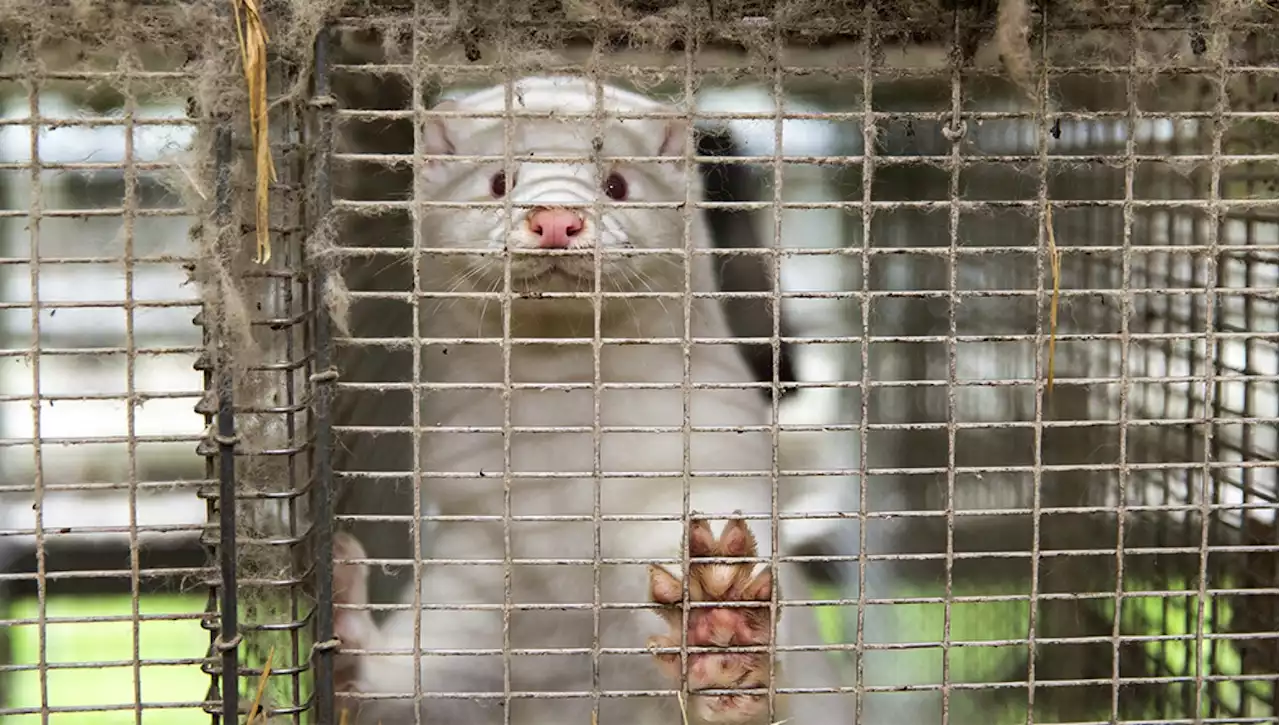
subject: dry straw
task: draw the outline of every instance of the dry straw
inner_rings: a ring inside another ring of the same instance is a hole
[[[1061,261],[1060,252],[1057,247],[1054,231],[1051,205],[1046,205],[1044,212],[1044,222],[1046,229],[1052,281],[1052,293],[1049,314],[1049,327],[1047,373],[1047,392],[1052,392],[1054,384],[1055,358],[1056,342],[1059,308]]]
[[[269,113],[267,93],[267,49],[268,36],[257,0],[231,0],[235,15],[237,35],[249,98],[249,115],[254,153],[257,249],[257,263],[266,263],[271,258],[271,244],[269,230],[269,184],[277,180],[269,142]]]
[[[248,714],[245,725],[253,725],[257,717],[262,711],[261,704],[267,688],[271,672],[275,649],[273,645],[268,651],[258,683],[256,693]]]

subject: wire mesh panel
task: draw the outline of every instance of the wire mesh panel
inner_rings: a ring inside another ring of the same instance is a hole
[[[252,22],[252,8],[241,7],[219,19],[244,37],[240,62],[226,69],[243,69],[248,98],[232,95],[249,113],[236,113],[204,101],[203,152],[212,185],[210,211],[197,234],[204,246],[196,278],[206,293],[200,322],[205,330],[205,348],[200,367],[205,371],[206,393],[199,408],[209,422],[201,450],[218,485],[206,491],[218,568],[209,603],[217,612],[206,671],[213,676],[207,708],[217,721],[301,722],[306,713],[332,723],[315,701],[317,693],[323,701],[332,676],[325,667],[324,613],[317,614],[315,601],[332,599],[316,561],[328,562],[326,519],[311,512],[328,510],[327,487],[309,485],[325,465],[312,455],[313,444],[327,440],[327,426],[317,430],[315,420],[325,421],[326,396],[315,391],[334,376],[327,362],[326,312],[316,319],[326,271],[315,267],[312,242],[323,238],[327,171],[324,152],[312,153],[317,128],[305,102],[313,34],[298,28],[301,43],[269,54],[253,40],[294,29],[290,15],[266,16],[262,34]],[[227,46],[210,52],[226,63]]]
[[[274,257],[255,264],[256,214],[252,136],[244,85],[255,64],[240,52],[234,7],[206,3],[52,4],[38,11],[8,5],[0,15],[4,39],[0,121],[3,314],[0,529],[0,719],[6,723],[181,722],[239,721],[255,699],[239,695],[261,685],[273,715],[296,718],[308,707],[311,603],[301,592],[311,553],[302,551],[304,496],[310,475],[308,407],[314,343],[304,335],[310,303],[303,258],[305,154],[299,152],[301,114],[287,101],[272,104],[274,169],[267,192]],[[287,100],[297,73],[283,47],[269,70],[271,98]]]
[[[204,309],[206,393],[200,408],[211,422],[202,449],[219,486],[208,490],[210,522],[217,521],[218,576],[211,595],[219,613],[208,670],[215,677],[216,711],[296,722],[311,707],[314,592],[309,589],[315,568],[309,535],[313,467],[311,410],[319,356],[312,323],[313,290],[307,275],[304,236],[312,223],[306,190],[311,171],[301,107],[289,94],[299,71],[283,57],[269,66],[270,136],[266,139],[274,171],[271,185],[258,186],[247,173],[238,178],[232,170],[232,159],[258,153],[255,145],[235,150],[236,139],[251,135],[228,118],[213,116],[210,126],[215,168],[220,170],[214,189],[213,233],[234,261],[202,269],[204,285],[219,287],[215,274],[238,274],[236,308],[223,300]],[[267,223],[272,256],[248,261],[263,223]],[[264,191],[270,195],[266,218],[258,216],[257,197]],[[207,324],[214,315],[221,317],[217,326]]]
[[[200,301],[185,281],[195,253],[187,237],[194,211],[172,190],[171,176],[180,173],[172,155],[189,146],[193,133],[181,85],[192,82],[180,54],[119,36],[113,49],[47,41],[40,34],[6,31],[0,96],[0,183],[4,199],[0,225],[3,328],[0,500],[0,717],[5,723],[154,721],[200,723],[207,679],[199,672],[207,637],[201,629],[206,559],[198,544],[206,513],[195,493],[205,478],[193,451],[203,429],[194,409],[202,386],[192,366],[200,351],[200,331],[191,323]]]
[[[519,333],[476,321],[476,335],[433,341],[430,322],[476,289],[462,276],[432,287],[433,247],[462,216],[440,215],[413,185],[432,168],[431,126],[438,99],[535,74],[577,73],[664,97],[707,128],[726,128],[741,147],[736,158],[699,158],[700,163],[754,166],[765,185],[755,197],[689,205],[707,215],[730,204],[753,217],[780,285],[779,326],[763,336],[794,347],[801,380],[771,394],[780,492],[790,485],[834,488],[809,511],[768,511],[770,519],[806,518],[802,542],[775,561],[835,563],[838,588],[783,592],[787,616],[821,614],[828,650],[848,657],[847,687],[869,722],[1156,720],[1272,721],[1276,717],[1273,616],[1275,535],[1275,66],[1273,17],[1227,29],[1209,15],[1045,13],[1034,27],[1035,72],[1020,85],[970,52],[983,16],[964,11],[917,19],[919,45],[905,43],[890,7],[807,23],[785,13],[698,10],[587,15],[581,24],[520,13],[441,15],[419,5],[396,20],[389,7],[339,24],[362,38],[332,71],[339,98],[338,209],[353,218],[343,249],[352,260],[353,333],[340,339],[337,482],[348,488],[339,526],[356,533],[373,564],[369,602],[378,622],[415,622],[366,658],[411,651],[413,663],[482,654],[463,643],[416,641],[432,610],[498,607],[514,632],[524,611],[600,605],[547,594],[442,602],[429,577],[476,554],[449,547],[464,520],[489,521],[502,565],[547,515],[586,523],[568,509],[517,513],[522,481],[499,456],[492,471],[442,473],[432,467],[432,428],[456,411],[431,375],[433,355],[457,354],[482,341],[516,350]],[[398,697],[449,714],[449,698],[500,700],[512,721],[531,716],[520,700],[589,699],[582,712],[605,717],[612,692],[593,658],[572,692],[540,692],[516,659],[540,657],[546,672],[561,668],[554,647],[501,641],[505,667],[464,694],[406,674],[401,690],[382,683],[351,694],[352,713]],[[565,523],[563,549],[535,563],[595,571],[618,562],[587,548],[611,518],[596,509],[580,533]],[[506,121],[514,130],[468,167],[522,173],[527,162],[514,100]],[[471,511],[430,495],[446,476],[501,491],[502,510]],[[607,383],[586,370],[537,383],[541,391]],[[529,429],[499,417],[456,433],[500,430],[513,441]],[[493,384],[517,400],[521,385],[472,371],[469,385]],[[822,26],[850,42],[813,48]],[[598,419],[585,428],[604,438],[615,432]],[[567,461],[545,476],[571,475]]]
[[[257,2],[51,5],[50,22],[0,8],[0,187],[0,311],[0,719],[16,722],[968,723],[1277,721],[1278,272],[1276,8],[1267,4],[939,3]]]

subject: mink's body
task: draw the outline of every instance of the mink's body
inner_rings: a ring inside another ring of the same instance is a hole
[[[698,342],[731,337],[722,308],[710,297],[688,299],[676,298],[609,297],[609,292],[684,292],[686,263],[693,293],[716,289],[708,256],[686,253],[685,210],[629,207],[617,202],[681,202],[702,197],[699,179],[684,168],[687,126],[674,119],[517,118],[505,134],[502,118],[436,118],[425,128],[426,153],[440,155],[501,155],[508,138],[512,161],[429,161],[420,190],[429,200],[457,202],[510,200],[510,208],[430,209],[423,223],[424,246],[463,254],[424,254],[420,264],[425,291],[483,293],[505,289],[503,255],[511,257],[509,323],[501,299],[423,300],[423,380],[453,386],[422,391],[423,510],[488,520],[435,522],[424,544],[421,590],[404,593],[405,604],[420,594],[425,611],[396,611],[378,626],[367,613],[340,608],[335,622],[346,649],[402,650],[403,655],[340,657],[346,687],[367,696],[427,694],[420,702],[423,723],[502,723],[504,692],[542,694],[510,699],[510,722],[525,725],[591,722],[592,693],[678,688],[679,660],[642,651],[593,653],[593,647],[638,649],[680,643],[680,617],[624,605],[679,602],[679,579],[645,567],[644,560],[680,558],[685,523],[642,519],[646,516],[679,516],[686,508],[717,520],[687,528],[690,555],[769,556],[775,539],[768,518],[775,505],[769,407],[737,346]],[[761,696],[693,696],[687,705],[689,722],[760,724],[789,717],[809,725],[852,722],[852,697],[828,694],[783,697],[772,714]],[[775,576],[783,599],[803,595],[798,564],[770,568],[748,563],[695,565],[689,587],[697,599],[770,601]],[[768,644],[771,627],[767,609],[691,609],[688,639],[691,646]],[[768,653],[689,655],[689,688],[767,687]],[[520,80],[512,93],[515,110],[589,113],[596,109],[596,86],[589,81],[559,77]],[[682,717],[675,697],[604,697],[600,701],[600,724],[675,725]],[[779,687],[828,688],[842,685],[824,653],[779,652]],[[345,703],[361,723],[413,722],[413,700],[362,699]],[[819,645],[812,609],[781,609],[776,640],[780,646]],[[611,112],[671,111],[645,97],[606,87],[603,104]],[[506,102],[501,85],[449,103],[453,110],[501,112]],[[366,599],[364,569],[341,564],[336,574],[344,603]],[[691,216],[688,248],[709,248],[701,215]],[[422,650],[487,650],[489,654],[411,656],[416,629]],[[598,322],[592,299],[556,297],[552,293],[592,292],[600,262]],[[686,431],[686,394],[689,426],[755,426],[756,430]],[[339,557],[360,555],[359,542],[340,536]],[[575,650],[569,654],[500,654],[504,650]],[[627,156],[670,156],[668,161],[610,161]],[[477,693],[476,699],[434,698],[440,692]],[[480,605],[484,610],[432,609],[432,605]],[[502,522],[502,514],[545,519]],[[681,390],[686,375],[696,388]],[[436,561],[483,560],[462,565]],[[493,385],[514,385],[509,395]]]

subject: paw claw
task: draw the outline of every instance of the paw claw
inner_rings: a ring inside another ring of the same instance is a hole
[[[661,567],[649,565],[651,597],[655,603],[668,604],[675,604],[681,602],[683,591],[680,580]]]
[[[755,556],[757,551],[756,540],[743,519],[734,519],[729,522],[722,533],[719,542],[719,556]]]
[[[711,530],[710,522],[704,519],[690,522],[689,531],[689,547],[691,556],[696,557],[714,556],[717,544],[717,540]]]
[[[738,647],[768,645],[771,635],[771,618],[767,604],[757,607],[690,607],[688,614],[688,628],[684,638],[690,647]],[[691,602],[770,602],[774,580],[769,566],[756,573],[754,562],[691,562],[688,577]],[[688,653],[684,678],[691,691],[710,689],[752,689],[766,687],[770,673],[768,652]],[[706,520],[692,522],[689,527],[689,557],[756,557],[758,544],[743,518],[735,518],[729,521],[717,538]],[[767,696],[757,694],[692,696],[688,704],[692,713],[703,722],[742,724],[755,721],[768,713]],[[683,587],[680,579],[659,567],[650,567],[650,599],[665,606],[659,613],[672,632],[650,638],[649,647],[679,647],[681,640]],[[679,653],[653,653],[661,673],[678,682],[682,673]]]

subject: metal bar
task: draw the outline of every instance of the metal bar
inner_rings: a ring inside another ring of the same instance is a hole
[[[49,720],[48,643],[47,615],[48,604],[46,551],[44,471],[45,462],[42,437],[41,372],[41,350],[42,342],[40,278],[39,260],[42,235],[42,220],[48,213],[44,207],[39,126],[32,122],[29,131],[31,202],[27,211],[30,246],[29,284],[30,288],[31,345],[29,355],[33,392],[30,403],[32,419],[32,452],[34,459],[35,537],[38,579],[37,601],[38,615],[38,657],[41,668],[39,675],[40,719],[42,725],[48,725]],[[22,49],[24,70],[35,75],[39,65],[30,38],[23,38]],[[37,116],[43,84],[36,80],[27,89],[28,115]]]
[[[240,635],[238,617],[238,588],[237,571],[238,559],[236,521],[236,427],[234,405],[234,381],[230,365],[232,353],[230,343],[219,333],[215,338],[214,374],[216,382],[217,407],[216,422],[218,453],[219,564],[220,568],[220,630],[217,645],[221,658],[221,717],[233,722],[238,718],[239,704],[238,672]],[[221,230],[230,221],[232,206],[232,130],[229,122],[220,121],[215,128],[215,201],[214,222]]]
[[[333,433],[332,404],[337,374],[332,361],[333,352],[331,322],[323,303],[326,292],[326,261],[309,257],[314,354],[313,393],[314,438],[312,496],[312,540],[316,558],[314,565],[316,595],[314,667],[314,701],[316,722],[320,725],[335,724],[334,661],[336,649],[327,644],[334,639],[333,467],[332,462]],[[331,159],[333,140],[333,112],[337,101],[331,96],[329,62],[331,36],[328,28],[323,28],[315,39],[314,82],[311,104],[316,126],[311,184],[314,206],[313,225],[328,224],[332,192]]]

